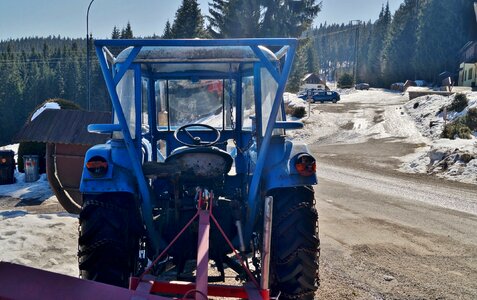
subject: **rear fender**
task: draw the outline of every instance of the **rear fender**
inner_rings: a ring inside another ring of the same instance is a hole
[[[269,158],[264,168],[262,176],[264,185],[264,190],[267,191],[276,188],[304,186],[314,185],[318,183],[316,174],[309,176],[303,176],[299,174],[295,168],[295,161],[298,155],[303,154],[309,154],[311,155],[306,144],[293,142],[288,140],[277,142],[271,142],[269,150]]]
[[[137,193],[137,185],[133,174],[131,161],[124,142],[119,140],[114,140],[105,144],[95,145],[86,152],[81,181],[80,188],[81,193],[92,193],[115,192],[120,192]],[[100,177],[95,176],[88,171],[86,167],[86,163],[95,156],[101,156],[108,162],[108,169],[105,175]]]

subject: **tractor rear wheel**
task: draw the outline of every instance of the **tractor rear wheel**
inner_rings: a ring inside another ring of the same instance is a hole
[[[314,206],[314,192],[312,187],[279,188],[271,192],[274,199],[271,250],[270,288],[273,295],[281,294],[280,299],[313,299],[319,284],[319,263],[320,243],[318,235],[318,214]]]
[[[107,193],[96,195],[84,195],[82,208],[79,219],[80,227],[78,260],[81,278],[123,287],[127,287],[130,275],[134,272],[139,249],[139,239],[141,235],[142,229],[135,200],[131,194],[123,193]]]

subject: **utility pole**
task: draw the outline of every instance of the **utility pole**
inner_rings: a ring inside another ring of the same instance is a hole
[[[91,49],[92,34],[89,33],[89,14],[90,8],[92,4],[95,0],[91,0],[89,4],[87,9],[86,20],[86,45],[87,67],[87,110],[90,111],[91,109],[91,52],[90,47]]]
[[[358,63],[359,51],[359,27],[361,23],[361,21],[359,20],[352,20],[350,24],[355,26],[355,43],[354,52],[355,59],[354,57],[353,72],[353,79],[355,85],[357,82]]]

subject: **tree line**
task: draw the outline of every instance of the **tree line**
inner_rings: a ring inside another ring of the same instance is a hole
[[[32,111],[46,100],[53,98],[62,98],[72,101],[84,109],[88,108],[86,84],[86,40],[50,36],[45,38],[33,37],[0,41],[0,145],[9,144],[16,133],[23,125]],[[319,11],[320,5],[314,0],[299,1],[251,0],[240,1],[236,0],[213,0],[210,4],[210,16],[205,16],[201,13],[197,0],[183,0],[175,15],[173,23],[166,21],[164,33],[160,36],[142,37],[134,36],[130,22],[120,30],[116,25],[112,30],[110,38],[117,39],[144,38],[201,38],[298,36],[311,25],[312,21]],[[92,58],[91,83],[91,110],[110,110],[110,102],[96,58],[93,54]]]
[[[410,79],[422,79],[432,82],[438,82],[438,74],[443,71],[457,72],[459,49],[476,34],[473,0],[405,0],[394,14],[390,12],[388,4],[384,3],[376,21],[358,22],[346,24],[322,24],[317,27],[312,27],[313,20],[317,17],[321,9],[321,2],[314,0],[211,0],[207,16],[202,13],[196,0],[182,0],[172,22],[167,19],[162,36],[135,37],[130,23],[121,29],[115,26],[110,34],[112,39],[131,38],[245,38],[268,37],[293,37],[299,39],[299,46],[287,87],[288,91],[298,91],[303,74],[314,72],[333,79],[344,73],[356,73],[357,80],[369,82],[374,86],[386,87],[392,82]],[[36,37],[0,41],[0,137],[0,145],[10,143],[12,138],[34,108],[49,98],[64,98],[72,101],[84,108],[88,108],[86,85],[86,40],[55,37],[40,38]],[[92,58],[91,97],[91,110],[110,110],[109,98],[94,54]]]
[[[421,79],[434,84],[441,84],[439,74],[445,71],[452,73],[457,77],[459,64],[459,50],[469,41],[475,39],[477,31],[475,17],[472,0],[455,0],[451,1],[437,0],[405,0],[393,15],[390,11],[388,2],[383,6],[378,18],[375,22],[360,22],[356,24],[322,24],[316,28],[310,29],[307,34],[312,40],[313,47],[318,54],[319,68],[323,75],[327,75],[331,78],[336,78],[343,73],[352,73],[356,63],[357,75],[357,80],[368,82],[377,87],[387,87],[394,82],[402,82],[408,79],[413,80]]]
[[[86,40],[56,37],[36,38],[25,38],[0,42],[0,145],[11,143],[12,139],[34,109],[48,99],[57,98],[67,99],[76,103],[83,108],[87,108],[86,83]],[[91,109],[96,110],[109,110],[109,99],[98,64],[93,57],[91,83],[92,87],[91,100]]]

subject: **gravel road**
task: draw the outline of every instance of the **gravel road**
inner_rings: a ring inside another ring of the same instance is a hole
[[[354,143],[343,143],[339,135],[319,140],[309,148],[317,156],[319,183],[315,188],[320,220],[321,254],[321,287],[317,295],[317,299],[477,299],[477,186],[448,181],[421,174],[407,174],[396,171],[401,162],[396,158],[413,152],[421,144],[397,137],[372,138]],[[367,103],[360,103],[358,109],[364,111],[376,110],[374,101],[367,110]],[[333,112],[337,109],[331,105],[318,106],[323,115],[328,110]],[[347,104],[340,108],[345,112]],[[355,110],[357,104],[350,103]]]

